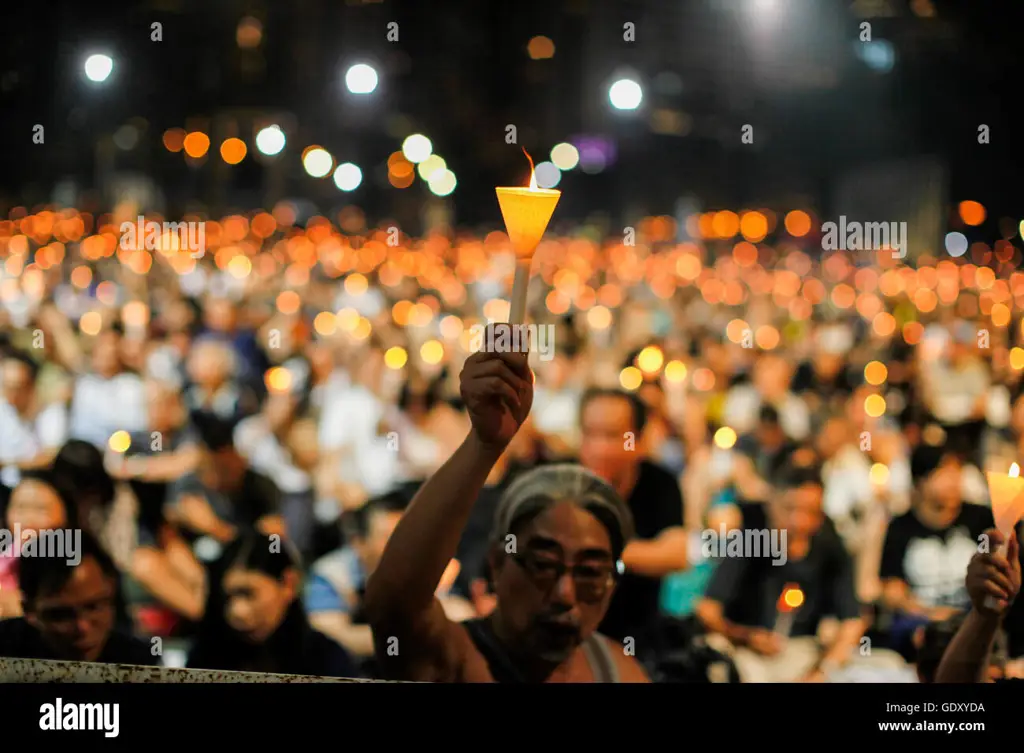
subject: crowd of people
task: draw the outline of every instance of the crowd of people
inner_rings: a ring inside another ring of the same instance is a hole
[[[116,228],[135,212],[19,211],[0,224],[0,518],[16,535],[0,553],[0,656],[162,664],[152,637],[182,641],[190,668],[441,681],[930,681],[951,638],[979,598],[964,579],[981,537],[995,527],[983,473],[1023,461],[1024,417],[1021,277],[1003,252],[977,244],[966,258],[893,259],[891,253],[822,252],[813,237],[778,232],[758,243],[737,235],[680,243],[671,218],[650,218],[630,246],[620,239],[552,236],[537,249],[528,314],[552,347],[522,353],[473,352],[478,327],[507,320],[511,259],[505,235],[401,237],[367,228],[357,213],[298,224],[287,208],[207,221],[205,254],[192,254],[166,240],[156,248],[126,248]],[[1001,678],[1022,673],[1024,607],[1003,604],[991,672]],[[81,558],[18,556],[21,541],[55,528],[82,531]]]

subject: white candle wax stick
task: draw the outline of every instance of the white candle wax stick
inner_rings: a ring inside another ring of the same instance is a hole
[[[525,324],[526,312],[527,294],[530,276],[530,261],[517,261],[511,297],[509,322],[510,326]]]
[[[792,629],[793,613],[791,612],[779,612],[775,625],[774,632],[775,632],[783,637],[788,638]]]

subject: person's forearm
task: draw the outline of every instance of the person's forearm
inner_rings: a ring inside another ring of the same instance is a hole
[[[502,450],[482,445],[474,431],[470,433],[458,449],[419,490],[391,536],[378,566],[367,584],[365,603],[367,612],[379,614],[398,608],[403,611],[417,612],[429,607],[441,578],[455,554],[475,502]]]
[[[854,649],[858,644],[863,635],[865,627],[861,619],[844,620],[835,639],[829,647],[823,652],[819,667],[825,669],[839,668],[845,665]]]
[[[687,553],[688,533],[681,527],[663,533],[657,540],[636,540],[627,545],[621,557],[627,570],[635,574],[656,578],[686,569],[688,565]]]
[[[31,458],[16,463],[15,465],[22,471],[33,471],[48,467],[53,461],[59,452],[59,448],[49,448],[37,453]]]
[[[198,451],[189,449],[170,454],[165,457],[157,456],[145,458],[140,465],[140,471],[137,477],[140,481],[153,482],[165,482],[174,480],[194,470],[198,462]]]
[[[749,641],[750,630],[742,626],[732,623],[719,613],[712,613],[707,610],[698,609],[697,614],[698,618],[708,633],[721,635],[736,646],[743,646]]]
[[[979,613],[976,609],[972,609],[944,653],[935,677],[935,683],[974,683],[983,681],[989,667],[991,654],[1000,623],[1000,616]]]

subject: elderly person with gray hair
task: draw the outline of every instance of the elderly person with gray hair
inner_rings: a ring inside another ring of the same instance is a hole
[[[578,465],[542,466],[519,477],[504,494],[497,511],[489,557],[498,604],[487,618],[459,623],[449,621],[435,595],[436,587],[454,554],[477,497],[491,470],[529,414],[533,397],[533,379],[524,353],[480,352],[468,358],[461,375],[461,392],[473,426],[458,451],[423,485],[392,535],[379,564],[368,584],[363,604],[374,635],[380,669],[391,679],[438,682],[650,682],[640,665],[616,643],[596,632],[609,604],[621,568],[620,555],[634,531],[630,510],[611,486]]]

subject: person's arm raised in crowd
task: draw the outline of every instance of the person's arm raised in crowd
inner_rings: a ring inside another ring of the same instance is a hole
[[[471,417],[472,429],[463,443],[448,461],[421,487],[390,538],[379,565],[369,579],[364,600],[364,609],[373,631],[378,657],[388,677],[434,681],[455,681],[461,664],[462,639],[454,630],[434,592],[456,552],[467,520],[492,468],[528,415],[533,399],[532,377],[524,354],[478,352],[467,360],[460,376],[462,398]]]
[[[992,553],[976,553],[967,570],[966,585],[972,604],[972,609],[944,653],[935,677],[935,683],[969,683],[984,682],[990,665],[990,657],[996,637],[1004,617],[1019,592],[1021,584],[1021,568],[1019,556],[1019,543],[1014,532],[1010,538],[1006,554]],[[991,548],[998,548],[1006,539],[997,529],[986,531]],[[995,599],[994,604],[989,603],[989,599]]]

